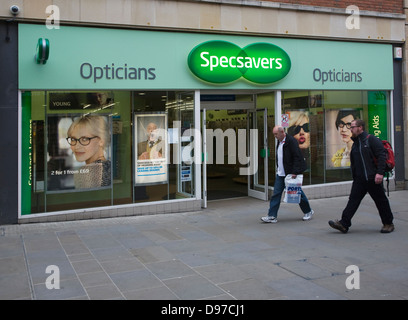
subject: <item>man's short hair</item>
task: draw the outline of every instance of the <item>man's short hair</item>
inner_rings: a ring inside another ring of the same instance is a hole
[[[352,121],[354,122],[356,126],[360,126],[364,129],[362,130],[365,130],[365,121],[361,119],[356,119]]]

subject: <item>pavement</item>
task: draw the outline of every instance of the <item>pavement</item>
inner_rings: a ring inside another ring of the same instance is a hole
[[[282,203],[277,224],[261,223],[260,218],[267,213],[268,202],[247,197],[209,202],[207,209],[195,212],[87,220],[0,226],[0,300],[7,300],[195,300],[256,300],[408,300],[408,190],[391,192],[389,197],[394,216],[395,232],[388,234],[380,234],[381,222],[373,200],[367,195],[353,219],[353,225],[346,235],[329,227],[328,220],[339,219],[348,197],[341,197],[309,200],[315,213],[311,221],[302,221],[302,213],[297,205]]]

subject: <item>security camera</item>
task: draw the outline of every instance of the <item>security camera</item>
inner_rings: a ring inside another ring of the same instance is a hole
[[[14,15],[18,15],[20,12],[20,8],[16,5],[12,5],[10,8],[10,13]]]

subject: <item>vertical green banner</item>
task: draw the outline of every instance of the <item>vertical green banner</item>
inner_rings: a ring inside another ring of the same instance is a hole
[[[368,133],[372,134],[382,140],[388,140],[388,127],[387,104],[387,91],[368,91],[368,125],[367,129]]]
[[[22,215],[31,213],[31,201],[32,181],[33,183],[32,174],[32,160],[33,156],[32,147],[32,132],[31,109],[31,92],[24,92],[22,95],[22,109],[21,138],[21,213]]]

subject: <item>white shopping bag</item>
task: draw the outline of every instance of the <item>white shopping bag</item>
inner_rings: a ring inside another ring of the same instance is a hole
[[[292,203],[299,204],[301,199],[301,190],[303,179],[303,174],[301,174],[297,175],[293,180],[291,173],[285,177],[285,193],[284,200],[282,200],[286,203]]]

